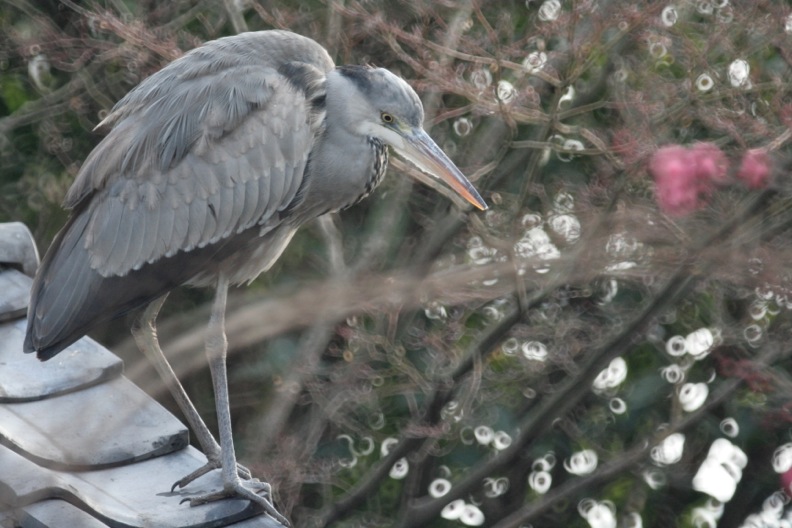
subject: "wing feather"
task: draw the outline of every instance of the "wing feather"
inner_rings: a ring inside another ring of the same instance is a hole
[[[209,272],[217,265],[217,251],[248,251],[265,232],[271,232],[282,222],[279,213],[299,196],[306,163],[320,124],[320,112],[308,102],[324,91],[325,74],[335,66],[325,50],[313,41],[281,30],[243,34],[211,42],[183,56],[147,79],[123,98],[100,125],[108,136],[89,154],[63,203],[74,212],[44,258],[31,293],[25,350],[38,350],[40,359],[50,358],[99,323],[144,305],[175,287]],[[293,233],[293,226],[283,226],[285,233]]]
[[[240,226],[251,225],[255,220],[256,208],[258,202],[257,198],[259,194],[259,179],[251,178],[245,183],[244,200],[240,214],[240,225],[237,232],[241,232],[244,228]]]
[[[103,276],[121,275],[160,258],[218,241],[252,226],[269,223],[274,214],[287,208],[297,196],[316,131],[320,128],[315,110],[307,100],[307,91],[321,89],[325,74],[334,66],[324,50],[314,42],[285,32],[269,31],[218,40],[184,56],[142,83],[118,104],[103,124],[114,126],[103,142],[90,154],[64,203],[71,208],[90,198],[90,206],[82,211],[92,217],[84,242],[93,268]],[[283,73],[285,65],[299,64],[300,76],[287,78]],[[258,179],[258,196],[247,196],[249,180]]]
[[[149,262],[153,260],[153,255],[160,254],[167,256],[168,249],[172,244],[172,239],[174,231],[175,213],[175,209],[171,204],[169,200],[165,200],[160,214],[158,229],[153,236],[157,239],[150,253]]]
[[[155,215],[150,211],[141,203],[139,207],[132,211],[133,225],[130,237],[130,243],[122,262],[135,262],[130,269],[139,269],[146,261],[144,251],[144,247],[146,243],[147,229],[147,224],[151,223],[154,216],[159,216],[159,210]]]
[[[158,242],[161,238],[163,220],[168,214],[168,203],[164,203],[155,214],[143,214],[144,226],[140,233],[141,245],[139,255],[143,262],[135,269],[139,269],[144,264],[150,262],[155,254],[164,256],[165,250],[158,250]]]
[[[91,254],[92,260],[97,262],[97,267],[103,260],[107,266],[118,267],[122,266],[129,247],[132,236],[134,219],[132,215],[133,211],[123,203],[117,204],[112,208],[121,212],[112,216],[114,223],[118,224],[117,229],[109,229],[112,231],[117,231],[118,235],[112,246],[110,252],[100,261],[102,255],[97,251]],[[105,249],[106,246],[101,248]]]
[[[223,163],[217,175],[222,176],[222,180],[225,184],[217,195],[217,201],[215,205],[217,224],[213,234],[205,234],[211,243],[221,239],[236,231],[233,227],[238,217],[238,211],[234,211],[234,197],[236,185],[233,183],[231,170],[228,163]]]
[[[181,248],[185,251],[191,250],[198,246],[207,221],[207,216],[210,216],[210,211],[207,203],[201,200],[196,200],[189,204],[189,214],[185,216],[183,207],[175,210],[175,216],[178,221],[184,224],[183,233],[174,233],[174,242],[171,247]]]
[[[228,89],[227,96],[239,99],[227,103],[226,114],[235,127],[230,129],[218,121],[216,108],[203,112],[212,123],[209,129],[198,120],[176,119],[177,123],[161,128],[179,137],[168,139],[156,162],[149,162],[143,153],[153,153],[149,137],[145,135],[129,147],[139,153],[120,159],[111,155],[116,164],[105,179],[111,186],[95,190],[89,210],[94,218],[84,245],[90,254],[92,267],[103,276],[122,275],[165,256],[213,243],[258,224],[267,223],[275,213],[284,209],[294,200],[301,185],[305,167],[314,139],[315,125],[310,122],[311,112],[304,96],[276,71],[268,70],[262,80],[269,98],[253,109],[244,101],[252,98],[247,90]],[[187,125],[204,129],[178,163],[168,166],[180,147],[167,147],[168,142],[181,142],[190,136]],[[97,149],[113,149],[114,139],[112,132]],[[143,129],[161,141],[165,139],[151,126]],[[243,107],[248,109],[248,117],[242,120]],[[218,126],[225,132],[213,138]],[[123,125],[120,130],[129,131],[129,127]]]
[[[184,203],[179,203],[178,196],[173,199],[175,203],[171,206],[173,211],[174,219],[174,224],[173,231],[170,238],[170,244],[166,249],[165,256],[172,256],[182,249],[182,241],[186,239],[190,231],[192,222],[197,222],[197,220],[192,219],[192,215],[184,215],[184,206],[192,208],[197,203],[201,203],[201,201],[196,199],[195,194],[191,194],[184,199]],[[179,193],[179,188],[174,186],[174,193]]]

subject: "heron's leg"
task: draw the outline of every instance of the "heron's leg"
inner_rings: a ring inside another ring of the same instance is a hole
[[[159,311],[167,298],[167,294],[149,304],[132,329],[133,336],[138,346],[151,362],[172,395],[185,417],[209,461],[206,465],[176,482],[172,488],[183,487],[194,480],[213,469],[220,467],[221,461],[221,448],[206,425],[184,389],[160,347],[157,336],[155,321]],[[242,478],[251,478],[250,471],[240,465],[237,470]]]
[[[220,273],[218,277],[216,296],[213,305],[206,336],[206,351],[211,371],[214,389],[222,460],[222,476],[224,487],[222,491],[189,500],[192,506],[228,497],[239,497],[248,499],[258,504],[272,517],[288,527],[288,522],[275,508],[270,499],[271,491],[269,484],[255,480],[240,480],[235,469],[237,465],[233,439],[229,400],[226,360],[227,354],[227,339],[225,331],[225,315],[227,295],[229,283],[224,274]],[[262,490],[267,497],[257,494]]]

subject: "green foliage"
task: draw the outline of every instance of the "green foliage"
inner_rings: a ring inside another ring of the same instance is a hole
[[[29,88],[24,81],[19,75],[9,75],[4,77],[2,85],[0,87],[2,95],[2,101],[5,107],[5,112],[10,113],[17,111],[24,103],[28,101],[30,97]]]

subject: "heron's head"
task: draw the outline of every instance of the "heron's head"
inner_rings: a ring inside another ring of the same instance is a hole
[[[348,89],[341,94],[345,114],[349,117],[348,124],[354,132],[364,136],[377,138],[393,148],[395,152],[435,179],[440,180],[474,206],[482,210],[487,209],[487,205],[473,186],[423,129],[423,109],[421,101],[413,89],[401,78],[385,69],[362,66],[341,66],[334,72]]]

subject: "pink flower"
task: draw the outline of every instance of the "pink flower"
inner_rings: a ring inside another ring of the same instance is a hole
[[[748,187],[752,189],[757,189],[766,187],[770,181],[771,165],[770,159],[766,151],[759,149],[753,149],[747,151],[743,156],[742,161],[737,176]]]
[[[780,480],[785,493],[792,498],[792,467],[785,472],[780,474]]]
[[[721,149],[713,143],[707,142],[701,142],[693,145],[690,150],[697,168],[697,176],[702,182],[706,181],[718,184],[726,183],[727,179],[728,163],[728,159]]]
[[[673,215],[682,215],[690,213],[698,209],[704,202],[702,195],[708,195],[711,190],[711,179],[699,177],[699,165],[696,161],[699,156],[706,157],[678,145],[671,145],[660,149],[654,153],[649,163],[649,169],[655,179],[656,195],[660,208],[667,213]]]

